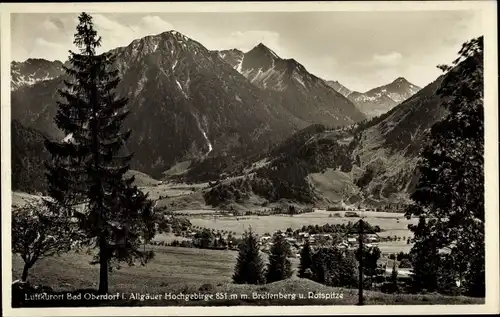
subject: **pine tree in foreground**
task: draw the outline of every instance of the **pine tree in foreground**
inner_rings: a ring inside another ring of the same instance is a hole
[[[273,239],[273,244],[270,250],[269,258],[269,262],[267,268],[266,275],[266,279],[267,283],[271,283],[277,281],[283,280],[291,277],[292,273],[291,264],[287,257],[290,252],[290,247],[288,243],[285,239],[281,234],[276,234]]]
[[[122,132],[123,122],[129,113],[125,108],[128,99],[116,97],[114,91],[120,81],[117,70],[113,69],[114,56],[108,53],[97,55],[96,50],[101,44],[101,40],[94,28],[91,16],[83,12],[79,17],[79,22],[73,42],[80,51],[79,53],[70,52],[69,62],[71,66],[65,68],[68,80],[64,81],[65,89],[58,91],[62,101],[58,101],[58,111],[55,118],[56,125],[68,136],[62,141],[47,141],[46,146],[53,159],[47,163],[47,177],[51,199],[46,202],[52,208],[66,212],[78,220],[81,246],[99,249],[93,264],[100,264],[99,293],[108,293],[108,272],[122,262],[132,265],[138,258],[143,265],[153,254],[149,251],[140,251],[140,244],[153,237],[154,233],[152,202],[133,183],[133,177],[127,179],[123,176],[129,169],[130,155],[121,155],[121,150],[130,135],[131,131]]]
[[[240,245],[237,260],[233,277],[233,281],[238,284],[265,284],[264,268],[264,264],[260,254],[257,238],[251,227],[243,234],[243,240]]]
[[[450,251],[451,257],[456,259],[455,268],[459,276],[463,276],[468,289],[468,294],[474,296],[485,296],[484,265],[484,240],[485,236],[484,213],[484,120],[483,57],[483,36],[464,43],[452,66],[439,66],[446,74],[437,93],[441,95],[441,106],[447,110],[447,116],[431,128],[428,145],[423,149],[419,166],[420,178],[415,191],[411,198],[416,204],[407,210],[408,215],[422,216],[429,219],[426,223],[410,228],[415,234],[415,253],[423,253],[428,245],[439,250],[444,249]],[[437,267],[432,267],[431,270],[437,271]],[[417,280],[425,277],[416,276]]]
[[[308,276],[308,274],[306,274],[306,270],[309,273],[312,269],[312,250],[308,239],[304,244],[300,253],[300,262],[298,276],[302,278],[312,278],[312,276]]]

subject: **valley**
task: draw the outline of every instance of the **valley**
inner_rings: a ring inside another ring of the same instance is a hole
[[[415,77],[395,65],[408,62],[397,52],[381,58],[377,49],[363,58],[347,51],[336,62],[333,51],[303,53],[309,44],[297,42],[297,60],[284,47],[285,39],[276,42],[250,38],[252,45],[215,46],[171,29],[132,38],[96,53],[100,43],[89,13],[80,13],[74,42],[82,54],[71,54],[68,61],[50,61],[38,58],[11,62],[12,262],[13,296],[19,305],[35,305],[24,299],[47,288],[48,292],[149,293],[238,293],[241,298],[211,300],[209,305],[333,304],[324,300],[274,300],[245,298],[260,291],[299,294],[324,292],[344,294],[336,304],[353,306],[364,289],[366,304],[484,303],[484,248],[484,200],[473,192],[482,189],[483,157],[482,36],[464,44],[452,66],[440,66],[445,73],[433,80],[418,79],[419,87],[401,76]],[[91,305],[200,305],[203,301],[171,300],[133,301],[96,302]],[[353,80],[363,79],[362,68],[372,76],[358,86],[342,74],[349,65],[336,64],[352,54]]]

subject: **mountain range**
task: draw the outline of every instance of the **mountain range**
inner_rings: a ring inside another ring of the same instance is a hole
[[[389,84],[374,88],[366,92],[362,93],[350,90],[337,81],[326,81],[330,86],[353,102],[368,118],[371,118],[382,115],[409,98],[419,91],[421,88],[409,82],[404,77],[399,77]]]
[[[285,199],[305,203],[332,203],[347,199],[352,202],[361,201],[373,204],[404,202],[412,188],[418,173],[416,169],[417,156],[429,127],[446,115],[439,105],[437,92],[443,77],[421,89],[401,77],[387,85],[375,88],[365,93],[354,92],[334,81],[326,81],[308,72],[305,67],[293,59],[283,59],[262,43],[245,53],[237,49],[213,51],[178,32],[172,31],[138,39],[126,46],[111,50],[116,56],[116,66],[122,78],[117,94],[128,97],[131,114],[125,123],[133,132],[126,149],[135,153],[132,168],[160,179],[170,178],[189,182],[216,181],[205,193],[206,202],[213,205],[240,202],[259,196],[258,201],[278,201]],[[22,63],[12,62],[12,131],[13,189],[28,191],[43,191],[43,161],[49,156],[42,145],[45,138],[65,138],[52,122],[56,111],[57,92],[66,76],[62,70],[62,62],[32,59]]]
[[[42,81],[49,80],[60,76],[64,73],[63,67],[63,63],[59,61],[50,61],[43,59],[29,59],[23,62],[19,62],[13,61],[11,64],[11,89],[12,91],[25,86],[30,86]]]
[[[202,44],[174,30],[134,40],[127,46],[111,50],[116,56],[116,66],[122,79],[117,89],[119,95],[128,96],[131,113],[124,125],[133,130],[127,149],[135,153],[133,168],[157,177],[177,163],[188,161],[199,161],[211,156],[241,156],[270,146],[318,120],[322,123],[333,125],[351,124],[366,118],[353,103],[330,87],[322,80],[308,73],[303,66],[293,60],[282,60],[277,57],[270,58],[270,50],[259,44],[245,56],[242,67],[247,77],[233,67],[215,52],[207,49]],[[57,110],[56,101],[66,75],[61,72],[62,63],[31,59],[23,63],[12,62],[12,117],[27,127],[35,129],[51,138],[65,138],[52,121]],[[255,76],[248,78],[259,61],[264,65],[254,72],[268,71],[274,62],[283,81],[283,90],[274,89],[257,84]]]
[[[211,188],[205,194],[206,202],[214,206],[240,205],[247,201],[256,201],[260,198],[263,203],[287,201],[326,206],[340,203],[359,204],[372,207],[377,206],[385,208],[409,203],[408,197],[414,191],[419,175],[418,166],[420,150],[426,143],[428,133],[431,127],[446,116],[447,112],[441,105],[441,98],[438,91],[444,82],[464,82],[468,80],[467,74],[460,70],[464,61],[383,115],[359,123],[355,125],[333,129],[320,125],[314,125],[298,132],[285,141],[278,144],[269,151],[260,153],[250,158],[232,171],[224,171],[220,180],[211,184]]]
[[[287,109],[295,116],[309,123],[318,123],[328,125],[340,125],[351,124],[366,118],[349,100],[332,88],[322,79],[308,72],[305,67],[294,59],[282,59],[273,51],[260,42],[257,46],[245,53],[235,49],[217,52],[219,56],[240,73],[246,77],[251,83],[272,94],[279,104],[286,105]]]

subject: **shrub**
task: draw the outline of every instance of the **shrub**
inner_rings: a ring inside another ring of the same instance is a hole
[[[412,267],[411,262],[408,258],[403,258],[400,263],[399,266],[401,268],[410,268]]]
[[[198,290],[201,292],[213,292],[214,288],[215,287],[211,284],[202,284],[204,285],[200,286]]]
[[[312,270],[314,274],[314,280],[320,283],[332,286],[339,287],[352,286],[356,284],[357,279],[356,275],[357,269],[356,261],[352,252],[343,252],[334,246],[333,248],[319,248],[313,255],[313,259]]]

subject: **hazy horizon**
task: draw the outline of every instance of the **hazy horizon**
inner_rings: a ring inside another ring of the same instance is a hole
[[[309,72],[323,79],[337,81],[349,89],[363,92],[389,83],[402,76],[413,84],[423,87],[436,79],[441,73],[437,65],[450,63],[457,55],[462,43],[482,34],[480,15],[472,11],[341,12],[329,12],[287,12],[195,13],[128,13],[92,14],[96,28],[103,39],[102,51],[127,45],[135,39],[168,31],[175,30],[200,43],[210,50],[238,49],[246,52],[261,42],[274,51],[282,58],[293,58],[303,65]],[[27,14],[12,14],[11,19],[12,42],[11,47],[12,60],[21,61],[31,58],[66,61],[69,49],[74,49],[72,41],[78,13],[31,13]]]

